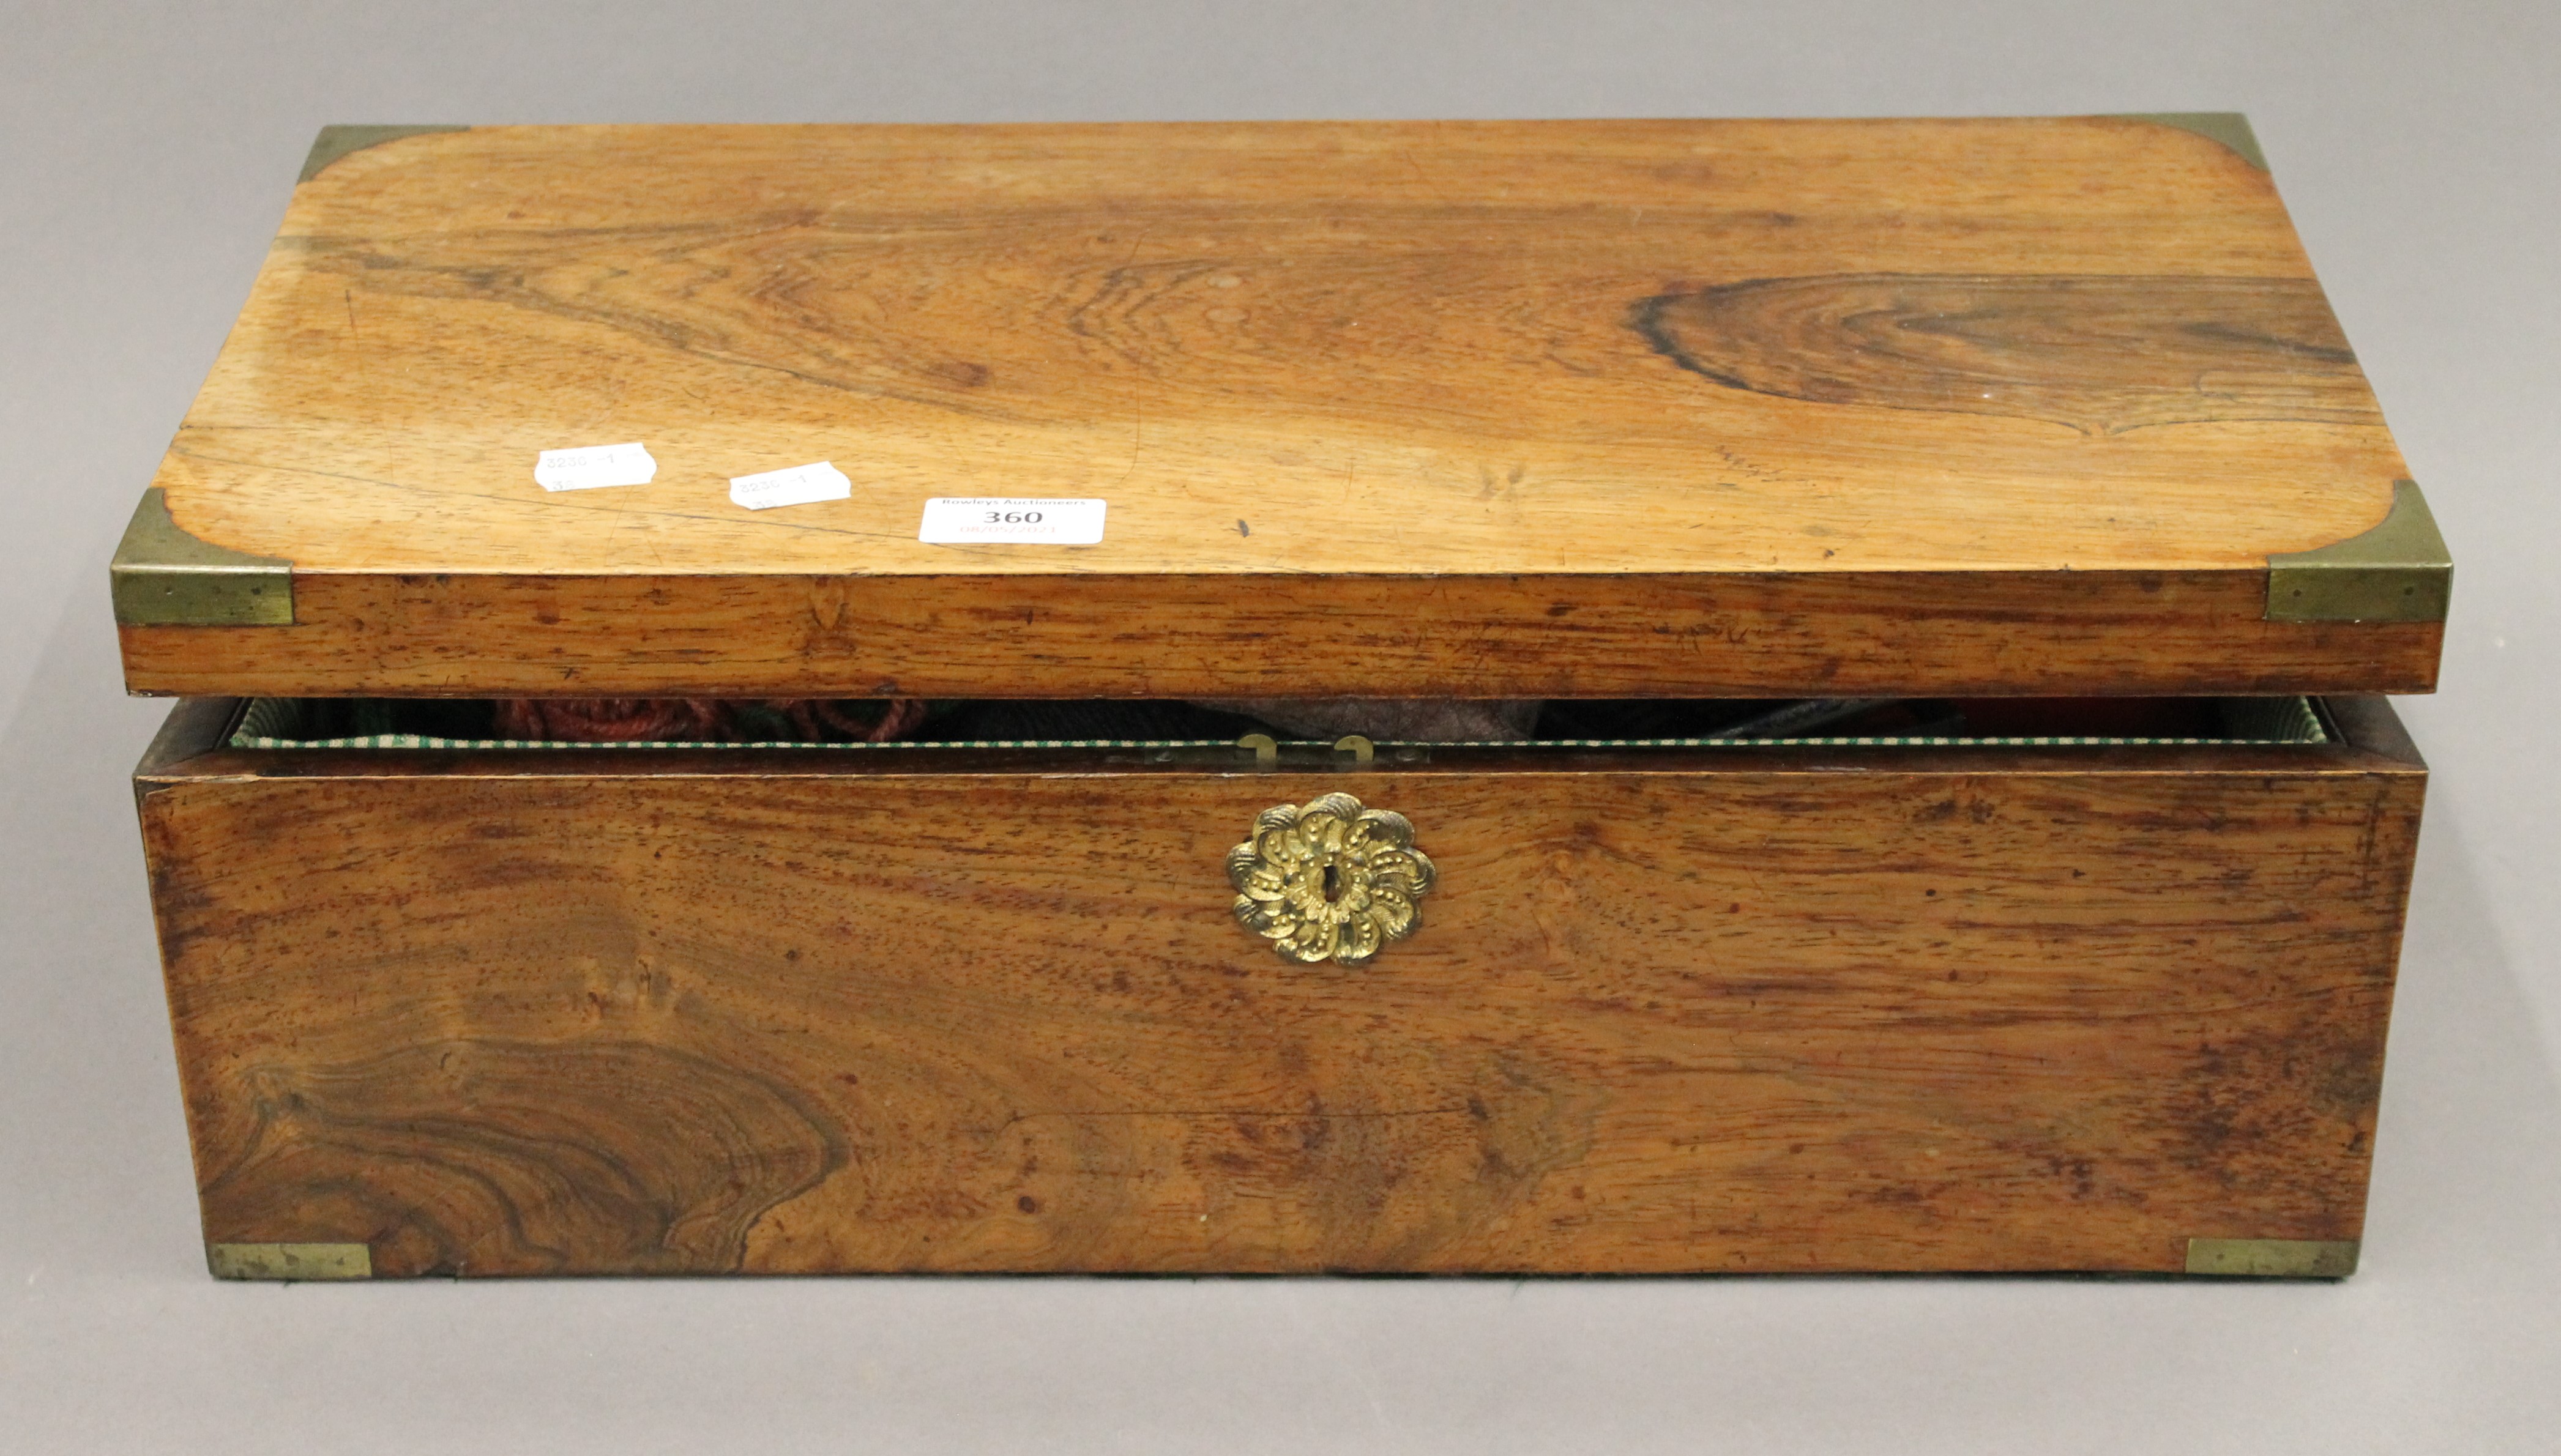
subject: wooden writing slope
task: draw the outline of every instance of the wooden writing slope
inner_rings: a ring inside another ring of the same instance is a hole
[[[2013,120],[332,129],[298,188],[245,313],[157,474],[117,567],[128,685],[151,693],[1183,696],[1560,696],[2420,691],[2434,685],[2448,572],[2441,544],[2248,135],[2205,117]],[[1104,497],[1110,529],[1094,547],[922,545],[921,509],[935,496]],[[660,462],[651,484],[547,495],[532,479],[540,450],[640,439]],[[727,478],[821,459],[852,478],[851,499],[753,514],[729,503]]]

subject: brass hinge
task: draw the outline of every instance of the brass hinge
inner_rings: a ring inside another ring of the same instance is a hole
[[[207,1244],[208,1265],[214,1277],[226,1279],[299,1281],[370,1279],[372,1273],[369,1244],[357,1242],[215,1242]]]
[[[2306,552],[2270,555],[2266,619],[2279,621],[2425,622],[2446,620],[2453,568],[2450,553],[2416,482],[2396,480],[2391,508],[2382,522],[2357,536]]]
[[[236,552],[195,538],[174,523],[162,488],[147,488],[111,561],[110,579],[116,621],[126,625],[289,625],[295,620],[290,561]]]
[[[1367,770],[1384,766],[1388,762],[1410,764],[1430,761],[1430,750],[1420,745],[1396,745],[1383,758],[1374,741],[1361,734],[1344,735],[1331,743],[1281,743],[1268,733],[1256,732],[1237,738],[1235,748],[1252,753],[1256,771],[1274,771],[1283,766]]]
[[[2186,1245],[2185,1272],[2200,1275],[2303,1278],[2343,1278],[2355,1272],[2360,1250],[2359,1240],[2327,1240],[2189,1238]]]

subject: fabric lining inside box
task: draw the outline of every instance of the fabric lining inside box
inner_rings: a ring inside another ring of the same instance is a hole
[[[2187,700],[1943,700],[1749,702],[1734,700],[1667,700],[1620,704],[1548,703],[1533,737],[1498,743],[1463,740],[1380,739],[1377,746],[1598,748],[1806,746],[2083,746],[2321,744],[2332,740],[2310,699],[2296,697]],[[1243,733],[1268,732],[1283,744],[1327,741],[1280,733],[1249,716],[1168,703],[1051,704],[993,700],[943,705],[917,736],[882,742],[775,739],[590,742],[483,736],[491,705],[467,700],[334,700],[262,698],[250,701],[228,743],[242,749],[321,748],[465,750],[784,748],[871,751],[916,751],[939,748],[1190,748],[1230,746]],[[1128,735],[1075,733],[1076,728],[1117,726],[1139,729]],[[1665,733],[1662,728],[1694,725],[1699,730]],[[1036,731],[1044,727],[1072,729],[1056,735]],[[2133,726],[2148,731],[2105,731]]]

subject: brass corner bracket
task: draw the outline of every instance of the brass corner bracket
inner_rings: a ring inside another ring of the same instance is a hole
[[[174,522],[161,487],[147,488],[110,563],[110,578],[115,617],[120,625],[289,625],[295,620],[290,561],[234,551],[196,538]]]
[[[2306,552],[2270,555],[2266,619],[2280,621],[2442,622],[2448,614],[2453,568],[2450,553],[2416,482],[2396,480],[2392,505],[2384,521],[2360,535]]]
[[[307,154],[296,183],[310,181],[334,162],[354,152],[387,142],[415,135],[469,130],[468,126],[449,124],[379,125],[352,125],[335,124],[322,127]]]
[[[2123,119],[2142,121],[2182,129],[2220,143],[2262,172],[2271,170],[2266,157],[2245,114],[2238,112],[2177,112],[2173,113],[2115,113]]]
[[[300,1281],[369,1279],[373,1276],[369,1244],[356,1242],[209,1242],[206,1247],[210,1273],[221,1279]]]
[[[2361,1245],[2359,1240],[2244,1239],[2189,1238],[2186,1245],[2184,1272],[2199,1275],[2295,1278],[2344,1278],[2356,1270]]]

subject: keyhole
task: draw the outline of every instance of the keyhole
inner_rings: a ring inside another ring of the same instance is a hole
[[[1322,872],[1322,892],[1328,902],[1336,900],[1341,893],[1341,873],[1333,863],[1327,863]]]

